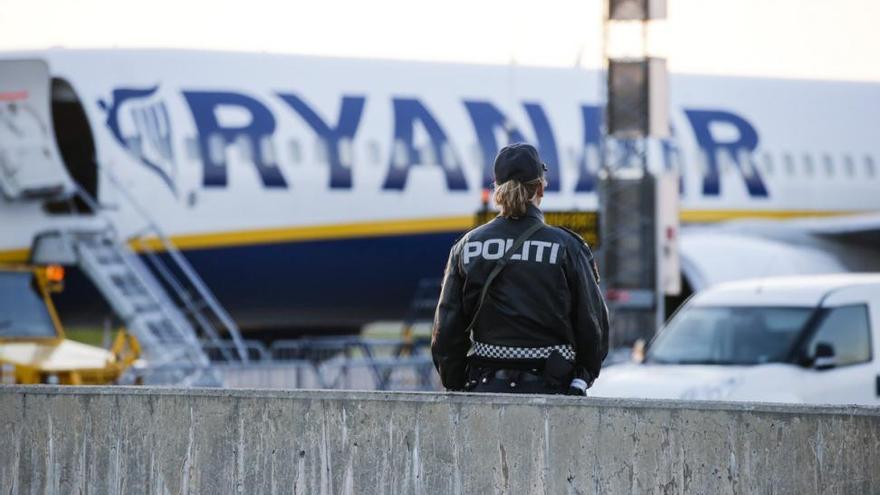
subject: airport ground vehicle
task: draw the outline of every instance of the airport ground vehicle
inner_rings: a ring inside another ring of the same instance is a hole
[[[783,277],[742,281],[723,284],[696,294],[683,306],[649,345],[642,362],[611,366],[603,371],[591,394],[597,396],[684,399],[764,401],[822,404],[855,404],[880,405],[880,274]]]
[[[137,341],[123,330],[118,333],[110,350],[84,344],[66,338],[49,293],[60,290],[63,279],[63,269],[58,266],[41,267],[0,265],[0,383],[8,384],[19,383],[25,384],[44,383],[71,384],[105,384],[114,382],[138,359],[139,349]]]

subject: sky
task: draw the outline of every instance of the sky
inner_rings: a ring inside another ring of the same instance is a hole
[[[51,47],[150,47],[209,49],[477,63],[564,67],[601,65],[603,49],[603,0],[369,0],[242,0],[0,0],[0,50]],[[795,78],[880,81],[880,32],[875,24],[880,17],[880,0],[668,0],[668,18],[649,29],[650,53],[667,57],[670,71],[679,72]],[[614,28],[608,38],[612,50],[627,48],[627,28]]]

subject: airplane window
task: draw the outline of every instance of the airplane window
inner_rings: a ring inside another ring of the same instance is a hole
[[[302,152],[299,141],[295,139],[291,139],[289,142],[289,148],[291,160],[293,164],[298,165],[302,162]]]
[[[669,170],[676,171],[681,174],[683,169],[683,165],[680,152],[678,148],[674,148],[673,151],[667,154],[667,169]],[[598,148],[595,146],[584,147],[583,153],[589,163],[593,163],[592,168],[597,169],[599,166],[600,160]]]
[[[790,154],[786,153],[782,156],[785,164],[786,175],[792,176],[795,175],[796,170],[795,169],[795,165],[793,157]]]
[[[579,149],[572,147],[569,150],[569,156],[567,161],[563,161],[561,165],[575,173],[580,167],[582,162],[586,160],[586,165],[589,169],[590,163],[589,159],[587,156],[587,150],[585,146]]]
[[[269,136],[263,136],[259,142],[259,146],[260,156],[263,162],[271,164],[277,164],[277,160],[276,158],[274,144]]]
[[[225,141],[222,135],[218,133],[214,133],[209,136],[208,141],[208,152],[212,163],[223,163],[225,160]]]
[[[595,173],[601,168],[602,158],[597,146],[589,146],[584,149],[585,157],[588,169]],[[682,173],[683,165],[677,152],[673,156],[675,157],[673,161],[675,165],[675,169]]]
[[[235,142],[235,147],[239,154],[240,159],[245,162],[254,162],[254,151],[251,140],[250,138],[244,135],[240,135]]]
[[[381,153],[379,143],[375,140],[373,140],[368,143],[368,152],[371,162],[375,165],[381,165]]]
[[[844,165],[846,172],[847,176],[852,177],[855,175],[855,163],[851,155],[844,155]]]
[[[813,159],[811,155],[806,155],[806,153],[803,157],[804,167],[804,171],[806,176],[811,177],[814,173],[814,163]]]
[[[328,161],[328,149],[327,144],[325,140],[321,138],[317,138],[315,141],[315,150],[316,162],[319,163],[326,164]]]
[[[191,137],[185,140],[185,145],[186,153],[189,159],[195,161],[200,160],[201,156],[199,145],[199,143],[196,139]]]
[[[442,160],[444,165],[448,168],[456,168],[458,164],[457,163],[457,159],[453,149],[448,142],[443,145],[442,150]]]
[[[476,143],[471,145],[470,149],[471,149],[470,155],[472,156],[472,162],[475,167],[480,168],[483,160],[483,157],[481,147]]]
[[[394,145],[392,162],[395,167],[401,168],[405,166],[409,158],[409,154],[405,143],[401,140],[396,140]]]
[[[143,152],[141,146],[141,139],[138,137],[132,136],[125,139],[126,143],[126,147],[131,150],[134,154],[138,155],[143,156]]]
[[[708,155],[705,150],[704,151],[701,147],[698,153],[698,162],[700,169],[701,175],[705,176],[709,175],[709,162]]]
[[[578,151],[574,146],[570,146],[566,148],[566,152],[568,157],[568,164],[576,164],[579,162],[581,154]]]
[[[351,167],[355,160],[354,151],[354,147],[351,139],[344,138],[339,140],[337,145],[338,149],[339,159],[342,165],[346,167]]]
[[[421,160],[420,160],[423,164],[434,165],[438,164],[438,160],[434,152],[433,146],[429,145],[426,145],[420,149]]]
[[[717,155],[717,159],[719,164],[720,172],[722,175],[729,174],[733,170],[736,165],[736,161],[733,155],[729,152],[725,150],[720,150]]]
[[[744,148],[740,149],[738,156],[740,167],[744,176],[748,178],[752,177],[756,172],[756,167],[751,152]]]
[[[865,157],[865,170],[867,177],[872,178],[875,176],[875,166],[873,158],[867,155]]]
[[[828,154],[823,154],[823,161],[826,175],[829,177],[834,177],[834,165],[833,158]]]
[[[765,152],[763,155],[763,166],[764,170],[767,175],[773,175],[774,169],[773,155],[769,152]]]

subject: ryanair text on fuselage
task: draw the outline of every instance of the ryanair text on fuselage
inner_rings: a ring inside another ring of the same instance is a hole
[[[462,191],[491,187],[494,156],[502,144],[496,135],[502,130],[510,141],[526,141],[524,132],[493,102],[476,99],[463,99],[461,103],[472,123],[475,140],[480,151],[482,174],[480,184],[468,184],[464,174],[460,143],[453,144],[444,124],[424,100],[413,97],[392,96],[390,103],[392,119],[391,162],[381,188],[388,191],[405,189],[411,167],[435,160],[444,174],[447,190]],[[228,187],[228,165],[224,150],[229,145],[243,146],[265,188],[289,188],[289,179],[278,165],[279,155],[274,152],[278,118],[268,106],[255,96],[235,91],[182,90],[181,94],[191,113],[195,126],[195,141],[203,171],[202,185],[207,188]],[[99,105],[107,115],[107,124],[116,140],[175,189],[173,174],[175,163],[171,118],[157,86],[147,88],[116,88],[109,100],[101,100]],[[720,196],[720,156],[727,155],[740,171],[750,196],[767,197],[768,193],[759,171],[751,165],[749,155],[755,151],[760,141],[757,129],[741,115],[724,110],[684,108],[684,113],[706,163],[701,195]],[[301,118],[326,147],[326,159],[330,170],[328,187],[335,190],[353,189],[352,153],[346,151],[357,137],[367,100],[365,95],[342,95],[337,118],[324,118],[303,96],[290,92],[279,92],[270,96]],[[578,159],[574,192],[595,193],[599,165],[596,161],[601,143],[602,110],[599,106],[583,104],[577,110],[581,116],[583,152]],[[535,137],[535,143],[550,169],[547,191],[558,192],[561,185],[560,151],[548,114],[540,103],[526,100],[522,103]],[[231,124],[218,118],[218,110],[230,107],[247,116],[246,123]],[[678,151],[673,138],[663,142],[663,158],[668,168],[677,160]],[[734,131],[737,137],[716,136],[710,128],[723,125]],[[425,131],[429,145],[426,149],[416,145],[416,127]],[[133,129],[123,130],[122,120],[134,121]],[[153,153],[146,154],[144,143],[155,143]],[[621,151],[626,156],[636,152],[624,144]],[[137,102],[153,102],[146,112]],[[422,156],[430,150],[431,161]],[[682,195],[688,194],[682,182]]]

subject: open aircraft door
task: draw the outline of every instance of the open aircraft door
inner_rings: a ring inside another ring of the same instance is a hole
[[[51,111],[51,82],[47,63],[41,60],[0,61],[0,190],[6,198],[13,201],[33,199],[59,199],[74,193],[74,184],[62,161],[54,134]]]

